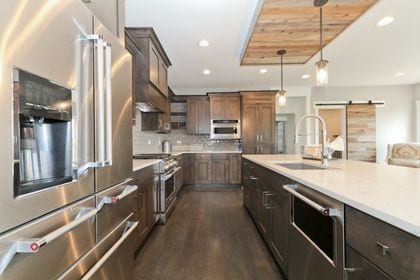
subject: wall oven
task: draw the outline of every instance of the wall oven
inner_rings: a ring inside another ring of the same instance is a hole
[[[306,279],[314,279],[337,280],[344,279],[344,233],[343,204],[337,201],[301,185],[300,184],[282,186],[288,192],[291,210],[289,233],[289,246],[294,249],[289,250],[289,280]]]
[[[211,124],[210,139],[218,140],[219,138],[220,140],[227,139],[241,139],[241,129],[240,120],[221,120],[212,119]]]

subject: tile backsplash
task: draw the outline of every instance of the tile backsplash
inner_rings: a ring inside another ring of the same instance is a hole
[[[133,154],[146,153],[156,153],[161,152],[161,142],[167,140],[172,143],[172,151],[181,150],[188,150],[192,151],[207,150],[217,151],[230,150],[238,150],[240,146],[239,142],[235,140],[210,140],[208,135],[191,135],[186,133],[186,129],[173,129],[170,134],[161,134],[151,131],[141,131],[141,114],[138,110],[136,113],[136,124],[133,128]]]

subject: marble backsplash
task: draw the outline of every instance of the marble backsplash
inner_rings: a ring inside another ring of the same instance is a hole
[[[240,150],[240,143],[235,140],[210,140],[208,135],[191,135],[186,133],[186,129],[173,129],[170,134],[160,134],[156,132],[146,131],[141,131],[141,113],[137,111],[136,114],[136,124],[133,128],[133,154],[146,153],[157,153],[161,152],[161,142],[167,140],[172,143],[172,151],[198,151],[202,150],[207,151],[223,151]]]

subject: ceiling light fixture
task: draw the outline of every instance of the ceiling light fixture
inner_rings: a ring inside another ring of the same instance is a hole
[[[322,30],[323,23],[323,19],[322,14],[323,16],[322,7],[329,1],[327,0],[314,0],[314,3],[313,3],[315,7],[319,7],[320,11],[320,59],[316,64],[316,70],[317,86],[329,84],[328,83],[328,61],[323,59],[323,28]]]
[[[394,77],[400,77],[404,75],[404,73],[400,72],[396,73],[395,72]]]
[[[208,75],[212,72],[208,69],[205,69],[205,71],[204,69],[202,73],[205,75]]]
[[[262,69],[260,69],[259,72],[260,74],[264,74],[268,72],[268,70],[264,68]]]
[[[286,92],[283,87],[284,86],[283,67],[283,55],[284,55],[288,52],[284,49],[277,51],[277,54],[281,56],[281,87],[280,91],[278,91],[276,95],[276,99],[277,101],[279,106],[286,106]]]
[[[386,26],[387,25],[393,22],[394,21],[394,17],[388,16],[386,16],[384,17],[377,22],[377,26],[380,27]]]
[[[302,79],[306,79],[310,78],[310,75],[308,74],[304,74],[303,76],[302,74]]]
[[[200,40],[198,44],[200,47],[208,47],[210,45],[209,41],[205,40],[205,39],[201,40]]]

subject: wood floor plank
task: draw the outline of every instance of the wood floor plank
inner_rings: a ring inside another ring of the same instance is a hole
[[[238,189],[230,189],[212,190],[185,188],[180,193],[178,203],[167,224],[163,226],[157,226],[139,253],[136,259],[136,279],[161,280],[196,280],[200,279],[207,280],[227,280],[284,279],[242,203],[242,191]]]

